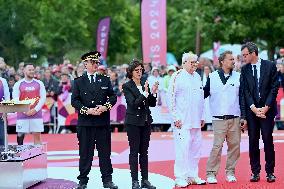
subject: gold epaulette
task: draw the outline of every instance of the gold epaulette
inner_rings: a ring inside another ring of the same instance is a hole
[[[106,106],[108,110],[111,110],[112,108],[112,106],[110,102],[107,102],[103,105]]]
[[[80,111],[80,114],[84,115],[88,115],[87,111],[88,111],[89,108],[88,108],[84,106],[80,109],[79,113]]]

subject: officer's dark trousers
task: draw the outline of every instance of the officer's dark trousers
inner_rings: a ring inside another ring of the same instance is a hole
[[[87,184],[89,179],[88,175],[91,169],[95,146],[97,150],[99,158],[99,164],[103,182],[107,182],[112,180],[112,175],[113,171],[110,157],[111,153],[111,135],[110,128],[106,126],[99,127],[87,126],[78,126],[77,129],[77,135],[79,142],[79,156],[80,154],[79,167],[80,174],[77,178],[81,184]]]
[[[141,170],[141,173],[142,179],[148,179],[148,150],[150,138],[151,130],[151,126],[147,123],[146,122],[144,126],[126,125],[126,127],[128,138],[130,148],[129,161],[130,168],[131,172],[131,176],[133,181],[137,181],[138,179],[138,153],[139,155],[139,162]]]

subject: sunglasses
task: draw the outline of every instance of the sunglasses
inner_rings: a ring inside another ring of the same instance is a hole
[[[135,72],[140,73],[138,72],[143,72],[143,71],[142,67],[141,69],[134,69]]]

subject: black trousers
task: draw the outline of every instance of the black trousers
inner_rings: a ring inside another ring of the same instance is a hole
[[[112,180],[112,176],[113,170],[110,157],[111,153],[111,134],[110,129],[111,128],[107,127],[78,126],[77,129],[77,135],[79,142],[79,153],[80,157],[79,164],[79,168],[80,174],[77,178],[81,184],[87,184],[89,179],[88,175],[91,169],[94,153],[95,146],[97,149],[99,158],[99,162],[100,170],[102,175],[101,177],[103,182],[107,182]]]
[[[131,176],[133,181],[137,181],[138,179],[138,153],[139,155],[139,161],[141,172],[142,179],[148,179],[148,150],[151,132],[151,125],[147,123],[146,122],[144,126],[126,125],[126,130],[127,132],[130,149],[129,159],[129,163],[131,172]]]
[[[260,154],[259,145],[260,133],[261,131],[262,139],[264,144],[265,160],[266,164],[265,165],[265,170],[267,174],[272,173],[274,173],[275,161],[275,154],[273,140],[273,136],[272,136],[274,125],[274,120],[273,116],[269,116],[265,119],[260,118],[251,112],[250,112],[247,117],[248,126],[249,144],[249,152],[251,169],[253,174],[257,174],[260,173],[261,168],[260,161]]]

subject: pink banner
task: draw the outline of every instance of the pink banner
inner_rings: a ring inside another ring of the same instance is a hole
[[[110,26],[110,17],[106,17],[106,18],[101,19],[98,26],[97,31],[97,51],[99,51],[101,53],[103,60],[106,60],[107,54],[108,42],[108,38]]]
[[[167,39],[166,16],[166,0],[142,0],[141,7],[141,21],[142,39],[143,61],[147,63],[151,62],[153,66],[166,65]]]
[[[216,42],[214,42],[213,45],[213,62],[215,66],[217,63],[217,66],[219,62],[218,61],[218,55],[219,57],[218,53],[221,45],[220,41]]]

